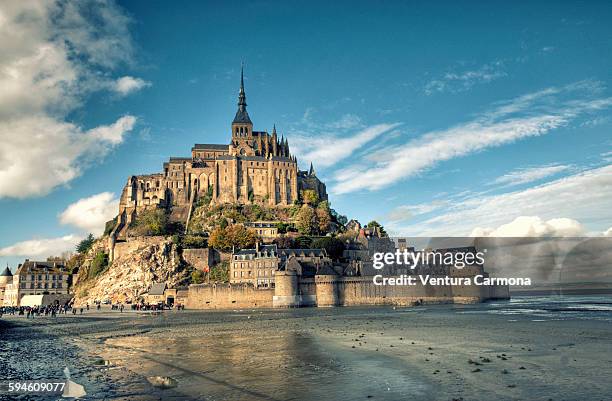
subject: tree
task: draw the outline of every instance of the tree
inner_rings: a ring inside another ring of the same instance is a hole
[[[104,271],[108,265],[108,255],[103,252],[98,252],[93,259],[88,273],[88,278],[91,279],[96,277]]]
[[[295,240],[291,237],[283,235],[280,236],[274,239],[274,243],[276,243],[278,248],[281,249],[291,249],[296,247],[296,245]]]
[[[297,213],[296,218],[296,227],[299,233],[303,235],[311,235],[315,232],[316,228],[316,217],[313,208],[308,205],[303,205],[299,212]]]
[[[224,282],[229,282],[229,261],[224,261],[214,266],[210,269],[209,276],[211,281]]]
[[[203,272],[199,270],[194,270],[191,274],[191,283],[194,284],[200,284],[204,282],[204,280],[205,276]]]
[[[323,201],[319,203],[316,209],[316,218],[319,232],[324,233],[328,233],[331,221],[331,215],[329,205],[327,201]]]
[[[302,198],[304,202],[304,203],[309,204],[316,206],[319,201],[319,199],[318,195],[315,190],[308,189],[302,191]]]
[[[384,228],[381,224],[374,220],[372,220],[365,226],[368,228],[374,228],[378,227],[380,232],[381,236],[386,236],[387,234]]]
[[[331,209],[331,214],[337,223],[343,226],[344,226],[348,223],[348,219],[347,216],[339,214],[338,212],[333,209]]]
[[[241,225],[235,224],[237,225],[231,225],[225,228],[217,227],[210,235],[208,242],[211,247],[224,251],[229,251],[233,248],[238,248],[238,249],[254,247],[259,238],[255,232]]]
[[[207,246],[207,240],[205,237],[196,235],[186,235],[184,236],[183,236],[180,242],[181,246],[188,249],[191,248],[206,248]]]
[[[76,247],[76,251],[80,254],[84,254],[88,252],[94,244],[95,240],[94,236],[90,233],[87,237],[78,243]]]
[[[312,248],[321,249],[325,249],[328,255],[333,259],[338,259],[342,257],[343,252],[345,248],[343,241],[337,238],[333,237],[324,237],[315,239],[312,243]]]
[[[160,209],[150,209],[142,212],[137,215],[136,219],[132,222],[130,226],[134,231],[136,235],[151,236],[167,234],[169,226],[168,217],[164,210]]]

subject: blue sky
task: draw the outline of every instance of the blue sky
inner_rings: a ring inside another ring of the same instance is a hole
[[[312,160],[319,176],[327,183],[333,208],[362,222],[377,219],[396,235],[600,235],[611,228],[612,166],[612,5],[608,2],[473,2],[461,4],[454,2],[218,2],[179,2],[119,2],[25,5],[17,2],[0,6],[0,84],[9,91],[0,96],[0,218],[0,263],[14,265],[25,257],[39,258],[71,249],[76,241],[114,213],[117,199],[128,175],[157,172],[169,156],[188,156],[193,143],[227,143],[237,97],[240,63],[245,61],[245,82],[249,113],[257,130],[270,130],[275,123],[305,169]]]

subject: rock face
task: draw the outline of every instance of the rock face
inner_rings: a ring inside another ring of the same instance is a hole
[[[109,300],[114,303],[130,300],[134,302],[142,295],[146,293],[153,283],[166,282],[169,287],[174,287],[186,283],[189,278],[189,270],[179,254],[177,247],[169,238],[161,237],[148,237],[141,239],[133,239],[128,243],[117,245],[126,248],[121,252],[116,253],[116,257],[109,267],[96,278],[87,280],[79,279],[75,290],[76,296],[75,302],[77,305],[99,301]],[[81,271],[86,272],[87,268]]]

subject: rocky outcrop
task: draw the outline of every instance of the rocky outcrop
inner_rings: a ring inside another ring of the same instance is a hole
[[[188,282],[190,272],[180,255],[177,247],[170,238],[160,237],[147,237],[142,239],[130,239],[129,244],[125,243],[126,249],[118,254],[109,266],[95,278],[79,279],[75,291],[76,296],[75,303],[82,304],[108,300],[114,303],[129,300],[135,301],[149,290],[152,284],[158,282],[166,282],[169,287],[175,287]],[[86,274],[87,268],[81,270]]]

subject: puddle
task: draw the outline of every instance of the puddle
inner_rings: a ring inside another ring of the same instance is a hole
[[[107,340],[104,355],[105,360],[120,361],[123,366],[143,377],[169,376],[179,384],[173,390],[187,397],[214,400],[319,400],[323,399],[348,400],[371,398],[379,400],[393,400],[404,399],[419,400],[432,399],[431,386],[416,376],[413,370],[399,359],[370,351],[346,349],[305,334],[291,333],[280,335],[258,331],[257,334],[230,334],[198,338],[178,338],[164,339],[145,337],[116,338]]]

